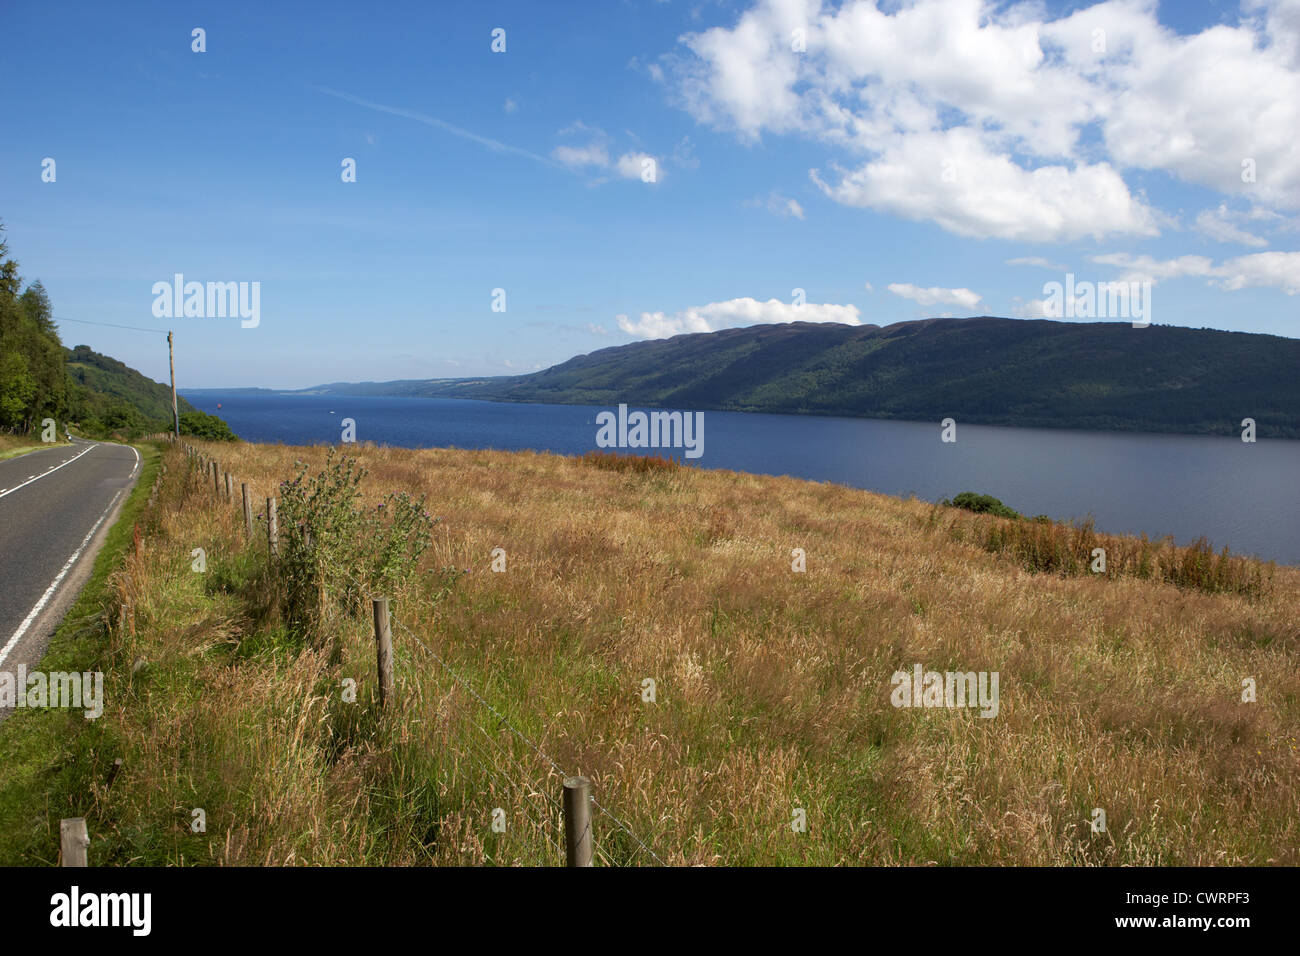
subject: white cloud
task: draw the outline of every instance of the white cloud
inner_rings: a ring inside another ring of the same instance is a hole
[[[1256,247],[1268,246],[1268,241],[1236,226],[1231,220],[1236,217],[1230,212],[1225,204],[1221,204],[1216,210],[1204,210],[1197,216],[1196,227],[1199,232],[1219,242],[1234,243]]]
[[[1221,279],[1215,283],[1225,290],[1234,291],[1250,286],[1277,287],[1288,295],[1300,294],[1300,252],[1261,252],[1228,259],[1218,267],[1215,273]]]
[[[571,168],[579,168],[587,166],[607,167],[609,163],[608,152],[602,144],[594,142],[584,146],[576,147],[562,145],[555,148],[552,153],[553,158]]]
[[[1259,203],[1300,208],[1300,152],[1294,145],[1300,117],[1300,5],[1294,0],[1247,0],[1248,10],[1234,23],[1216,23],[1193,35],[1181,35],[1159,23],[1156,0],[1109,0],[1052,20],[1042,3],[995,4],[981,0],[918,0],[881,10],[874,0],[849,0],[834,6],[818,0],[760,0],[732,24],[685,35],[682,52],[665,58],[667,80],[679,101],[696,119],[752,142],[767,134],[802,136],[861,157],[833,176],[814,173],[814,180],[835,201],[932,222],[958,234],[1049,241],[1108,235],[1155,236],[1163,217],[1123,180],[1129,170],[1160,170],[1182,180]],[[807,51],[792,52],[789,35],[798,26],[806,31]],[[1253,159],[1257,181],[1242,183],[1242,162]],[[1097,30],[1104,31],[1104,51],[1093,51]]]
[[[1118,281],[1146,281],[1157,282],[1161,280],[1193,276],[1207,277],[1213,274],[1213,263],[1209,258],[1197,255],[1188,255],[1166,260],[1157,260],[1149,255],[1133,255],[1126,252],[1091,256],[1091,261],[1099,264],[1113,266],[1124,270]]]
[[[1036,267],[1043,268],[1055,271],[1065,271],[1067,267],[1063,265],[1055,263],[1043,257],[1029,256],[1031,257],[1021,257],[1005,260],[1007,265]]]
[[[627,334],[643,338],[666,338],[683,333],[715,331],[722,328],[794,322],[824,322],[860,325],[859,310],[854,305],[822,304],[807,303],[797,306],[773,298],[763,303],[748,296],[691,308],[673,313],[643,312],[635,320],[624,314],[616,316],[620,329]]]
[[[517,102],[512,98],[507,98],[504,103],[504,111],[508,114],[512,114],[517,110],[518,106]]]
[[[976,131],[961,128],[896,138],[877,159],[840,176],[838,183],[829,184],[814,170],[810,177],[829,197],[843,204],[886,211],[910,219],[932,220],[957,235],[1032,241],[1051,241],[1113,235],[1158,235],[1153,211],[1131,195],[1119,174],[1106,163],[1076,166],[1044,165],[1028,171],[1008,156],[992,153]]]
[[[628,151],[612,160],[609,147],[610,137],[604,130],[577,120],[557,132],[559,136],[585,136],[587,143],[579,145],[559,145],[552,152],[552,158],[565,166],[575,170],[589,169],[619,176],[623,178],[641,180],[647,162],[651,164],[655,177],[648,182],[656,182],[664,176],[660,159],[642,151]],[[638,139],[631,131],[626,131],[629,138]],[[605,178],[598,178],[595,183],[604,182]]]
[[[1062,309],[1060,305],[1044,299],[1035,299],[1027,302],[1017,300],[1012,312],[1015,317],[1030,319],[1051,319],[1062,318]]]
[[[892,283],[887,286],[889,291],[901,297],[909,299],[922,306],[947,305],[960,306],[967,309],[975,309],[982,302],[980,294],[966,288],[951,288],[933,287],[923,288],[907,283]]]
[[[586,326],[587,331],[592,334],[604,336],[608,334],[608,330],[604,326],[593,323],[588,323]]]
[[[1124,269],[1119,281],[1154,281],[1184,277],[1202,277],[1224,291],[1235,291],[1248,287],[1274,287],[1289,295],[1300,294],[1300,252],[1261,252],[1230,258],[1216,265],[1207,257],[1190,255],[1167,260],[1156,260],[1147,255],[1135,256],[1124,252],[1091,257],[1094,262]]]
[[[654,183],[661,179],[663,175],[661,165],[656,157],[644,152],[630,152],[622,154],[614,165],[614,171],[624,178],[642,180],[644,175],[654,177],[644,181]]]
[[[743,205],[752,208],[763,208],[774,215],[784,218],[796,218],[802,221],[805,217],[803,206],[793,199],[783,196],[778,191],[774,191],[765,196],[760,196],[744,201]]]

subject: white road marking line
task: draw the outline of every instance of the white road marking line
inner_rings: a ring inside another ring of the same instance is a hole
[[[73,553],[45,592],[5,645],[0,651],[0,663],[1,665],[54,594],[62,581],[76,562],[96,532],[103,523],[125,489],[120,489],[114,496],[105,510]]]
[[[90,443],[86,449],[67,461],[38,476],[29,476],[28,480],[12,488],[0,492],[0,497],[3,497],[16,491],[38,479],[71,463],[95,448],[98,447],[98,443]]]

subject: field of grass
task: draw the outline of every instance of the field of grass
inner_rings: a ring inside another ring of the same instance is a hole
[[[586,774],[603,809],[593,820],[599,862],[618,864],[1289,864],[1300,860],[1300,568],[1270,568],[1057,527],[1008,532],[1005,519],[795,479],[540,454],[349,447],[369,473],[360,484],[369,510],[390,490],[422,494],[436,522],[430,548],[392,594],[397,700],[381,711],[375,703],[375,653],[365,581],[352,588],[349,568],[328,569],[320,586],[321,616],[305,628],[290,620],[282,577],[269,567],[263,523],[247,541],[238,503],[219,502],[179,449],[167,448],[161,496],[110,582],[99,660],[106,671],[104,717],[78,725],[74,754],[48,767],[49,798],[0,849],[0,862],[46,862],[60,816],[88,816],[95,864],[557,864],[559,774]],[[991,720],[970,709],[892,707],[891,675],[920,663],[926,670],[999,672],[1000,710]],[[202,446],[254,491],[257,514],[301,460],[318,473],[327,449],[239,444]],[[1119,556],[1103,576],[1076,558],[1100,541]],[[115,756],[125,762],[110,790],[102,781]],[[792,571],[792,549],[806,552],[806,572]],[[1243,703],[1243,679],[1253,678],[1258,700]],[[205,549],[206,571],[192,571],[194,548]],[[1094,809],[1105,810],[1106,830],[1093,832]]]

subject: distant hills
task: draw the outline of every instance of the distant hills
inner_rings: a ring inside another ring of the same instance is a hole
[[[1300,438],[1300,340],[1269,335],[1111,322],[1084,323],[980,317],[910,321],[882,327],[797,322],[685,335],[603,349],[532,374],[506,377],[324,385],[302,391],[323,394],[418,396],[608,406],[615,404],[937,421],[950,416],[961,422],[1037,427],[1239,435],[1242,418],[1255,418],[1260,437]]]

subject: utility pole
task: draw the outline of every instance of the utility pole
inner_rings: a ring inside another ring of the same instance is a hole
[[[171,383],[171,394],[173,414],[174,434],[179,439],[179,425],[176,394],[174,366],[173,337],[172,331],[169,330],[168,334],[169,356],[169,364]]]

